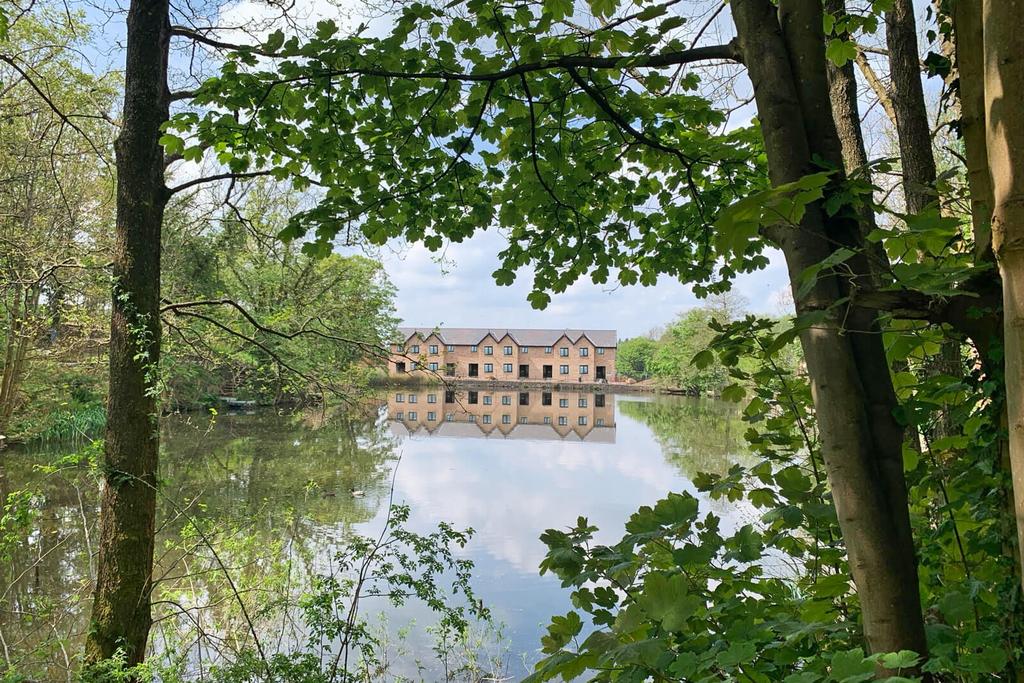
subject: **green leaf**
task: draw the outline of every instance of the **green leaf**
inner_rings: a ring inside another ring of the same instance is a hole
[[[856,58],[857,54],[857,50],[856,45],[852,41],[836,38],[829,40],[826,49],[826,57],[837,66],[842,66]]]

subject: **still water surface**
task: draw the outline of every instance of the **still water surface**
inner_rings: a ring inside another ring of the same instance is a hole
[[[537,657],[538,643],[550,616],[570,610],[569,594],[555,578],[537,573],[546,548],[537,538],[546,528],[570,526],[581,515],[600,528],[599,540],[614,541],[632,512],[672,491],[695,491],[690,481],[698,471],[723,472],[744,457],[741,420],[734,406],[698,399],[564,392],[462,392],[447,396],[443,390],[405,388],[388,393],[378,404],[336,415],[222,415],[212,422],[194,415],[165,419],[157,574],[175,589],[166,598],[188,606],[210,603],[216,590],[202,583],[211,559],[200,542],[182,544],[182,537],[196,539],[187,519],[215,534],[217,548],[241,585],[300,583],[298,575],[328,570],[333,554],[353,532],[376,536],[384,522],[390,497],[412,507],[408,528],[427,534],[444,520],[477,532],[462,553],[475,563],[473,587],[501,625],[506,674],[518,680]],[[1,628],[3,655],[58,680],[66,676],[67,661],[74,657],[85,621],[96,531],[97,487],[79,468],[40,469],[69,448],[5,452],[0,494],[23,489],[38,491],[38,512],[29,535],[4,562]],[[411,606],[387,614],[392,631],[413,622],[404,647],[414,658],[428,659],[430,641],[422,626],[431,621],[424,609]],[[244,628],[215,608],[197,616],[208,630]],[[747,521],[745,512],[706,500],[705,508],[723,517],[725,527]],[[244,595],[255,610],[273,598],[254,590]],[[271,635],[285,642],[283,623]],[[163,642],[159,623],[153,642]]]

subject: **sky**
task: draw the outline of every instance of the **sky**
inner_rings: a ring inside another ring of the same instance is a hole
[[[564,293],[555,295],[545,311],[534,310],[526,300],[533,276],[529,269],[520,269],[516,282],[510,287],[497,287],[490,274],[498,267],[497,255],[504,246],[504,238],[496,231],[481,233],[460,244],[448,245],[442,260],[420,245],[395,245],[393,249],[378,253],[397,291],[396,310],[404,325],[425,326],[587,328],[616,329],[621,339],[643,334],[672,320],[678,314],[701,304],[689,287],[665,276],[654,286],[612,287],[581,280]],[[787,277],[781,254],[770,253],[771,262],[767,269],[739,278],[733,288],[747,301],[749,312],[775,315],[790,312]],[[312,25],[320,18],[330,17],[349,27],[359,22],[343,8],[356,5],[355,0],[297,0],[295,8],[298,23]],[[221,5],[221,26],[256,27],[268,13],[268,5],[260,0],[241,0]],[[107,59],[117,60],[120,22],[116,19],[100,28],[111,48]],[[706,43],[727,41],[731,30],[728,20],[720,20],[702,39]],[[745,125],[750,118],[744,110],[730,125]],[[920,29],[924,27],[924,2],[917,0]],[[866,119],[880,116],[864,103]],[[886,147],[886,140],[873,140],[872,147]],[[371,20],[371,34],[384,29]],[[866,133],[870,139],[876,130],[866,123]]]

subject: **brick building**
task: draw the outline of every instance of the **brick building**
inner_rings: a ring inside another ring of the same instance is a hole
[[[392,346],[388,368],[390,376],[403,377],[435,373],[448,378],[478,380],[536,380],[556,382],[604,382],[615,380],[616,330],[447,328],[404,328],[399,328],[400,341]]]

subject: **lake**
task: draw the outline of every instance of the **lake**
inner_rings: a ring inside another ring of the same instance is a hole
[[[573,392],[461,391],[409,387],[391,390],[378,401],[330,413],[171,416],[165,419],[156,574],[160,587],[155,615],[188,614],[157,621],[152,644],[187,646],[189,669],[200,674],[218,654],[242,643],[251,620],[269,649],[287,649],[302,640],[304,629],[294,607],[284,608],[315,574],[330,572],[335,554],[352,534],[379,535],[391,500],[411,507],[407,529],[429,534],[441,521],[476,531],[460,555],[474,561],[473,586],[499,626],[476,633],[478,640],[458,647],[498,661],[501,676],[521,679],[535,660],[549,616],[570,610],[569,593],[555,578],[537,573],[546,550],[538,538],[545,529],[570,526],[581,515],[600,528],[599,540],[615,541],[630,513],[672,491],[696,492],[690,480],[700,471],[721,473],[745,459],[742,421],[734,405],[701,399]],[[98,482],[89,469],[60,458],[82,448],[53,447],[4,451],[0,494],[26,489],[35,493],[35,518],[4,561],[0,645],[7,660],[50,680],[65,680],[86,623],[96,530]],[[360,608],[381,629],[397,673],[438,680],[428,610],[416,603],[393,609],[380,601]],[[719,501],[702,501],[728,528],[754,519],[751,511]],[[228,571],[251,614],[241,615],[221,569]],[[181,640],[182,619],[189,628],[209,635]]]

